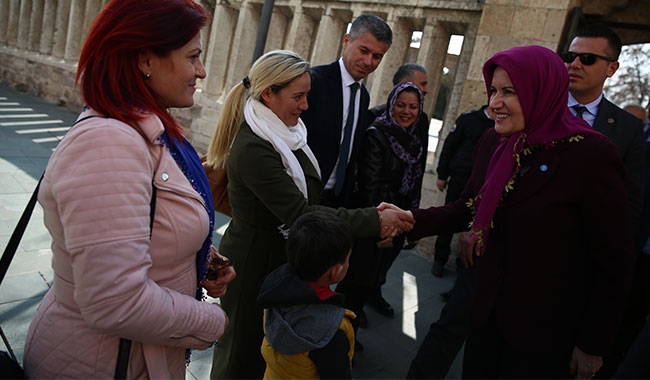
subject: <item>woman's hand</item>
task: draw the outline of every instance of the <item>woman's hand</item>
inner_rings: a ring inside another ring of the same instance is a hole
[[[446,189],[447,185],[447,181],[445,180],[438,179],[436,183],[438,190],[442,192],[443,191]]]
[[[205,279],[200,283],[207,292],[210,297],[218,298],[226,294],[227,284],[233,280],[236,276],[236,272],[231,261],[227,258],[219,254],[216,248],[213,245],[210,250],[211,266],[209,275],[210,279]]]
[[[576,346],[575,346],[572,354],[572,358],[570,362],[570,373],[574,375],[576,379],[591,379],[602,366],[602,356],[591,355],[586,353]]]
[[[383,238],[394,237],[400,234],[411,230],[415,221],[411,212],[409,211],[405,211],[390,203],[382,202],[377,208],[381,225],[381,231],[380,236]]]
[[[380,248],[388,248],[393,247],[393,238],[389,237],[387,237],[377,242],[377,247]]]
[[[477,248],[478,236],[470,231],[466,231],[459,234],[458,248],[458,255],[466,269],[473,265],[473,258],[475,254],[479,254],[476,252]]]

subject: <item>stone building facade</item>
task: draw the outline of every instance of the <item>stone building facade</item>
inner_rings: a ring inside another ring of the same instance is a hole
[[[452,89],[438,143],[439,148],[458,114],[479,107],[487,101],[481,72],[482,64],[495,52],[518,45],[537,44],[556,50],[566,43],[566,37],[580,21],[595,19],[626,25],[645,25],[646,29],[635,33],[627,28],[618,29],[625,43],[650,42],[650,8],[644,0],[338,0],[276,0],[271,19],[265,50],[286,49],[295,51],[315,65],[329,63],[340,56],[342,39],[350,22],[361,13],[373,13],[385,19],[394,31],[394,42],[379,67],[366,81],[373,105],[383,102],[392,86],[391,79],[396,68],[407,61],[420,63],[429,70],[429,93],[424,110],[432,114],[446,60],[450,35],[464,35],[464,40],[460,55],[454,65]],[[108,1],[104,0],[0,0],[0,82],[27,93],[75,110],[81,109],[82,100],[74,84],[76,64],[83,42],[94,18]],[[196,104],[192,108],[174,111],[185,127],[190,139],[199,151],[206,151],[222,102],[229,89],[246,75],[251,63],[264,0],[200,0],[213,16],[203,33],[207,78],[199,84],[200,89],[195,96]],[[435,189],[435,158],[432,153],[425,180],[423,205],[441,204],[445,198]],[[416,30],[422,33],[421,45],[415,50],[410,47],[411,37]]]

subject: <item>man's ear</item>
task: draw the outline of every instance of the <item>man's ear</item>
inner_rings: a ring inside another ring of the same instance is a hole
[[[609,67],[607,73],[607,77],[612,77],[618,69],[620,65],[618,61],[617,61],[609,63]]]
[[[142,73],[143,75],[150,74],[151,72],[151,53],[147,51],[148,52],[145,52],[139,53],[138,58],[138,67]]]
[[[342,43],[342,49],[345,50],[350,41],[350,37],[351,38],[349,33],[346,33],[343,38]]]

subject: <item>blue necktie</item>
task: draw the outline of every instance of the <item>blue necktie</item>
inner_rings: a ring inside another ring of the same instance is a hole
[[[339,157],[335,181],[334,192],[336,196],[340,195],[345,181],[347,167],[352,135],[352,132],[354,125],[355,101],[356,93],[360,83],[354,83],[350,85],[350,92],[351,90],[349,108],[344,133],[344,137],[339,153]]]

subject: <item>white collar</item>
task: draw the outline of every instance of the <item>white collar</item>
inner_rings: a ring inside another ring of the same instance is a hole
[[[349,87],[351,84],[356,82],[349,72],[347,70],[343,62],[343,58],[340,58],[338,61],[341,73],[342,83],[344,88]],[[363,80],[361,80],[357,83],[361,84]]]
[[[584,105],[587,109],[592,115],[596,115],[598,111],[598,107],[603,97],[602,93],[594,100],[593,101],[586,104],[582,104],[577,101],[572,95],[569,91],[568,98],[568,107],[572,107],[576,105]]]

